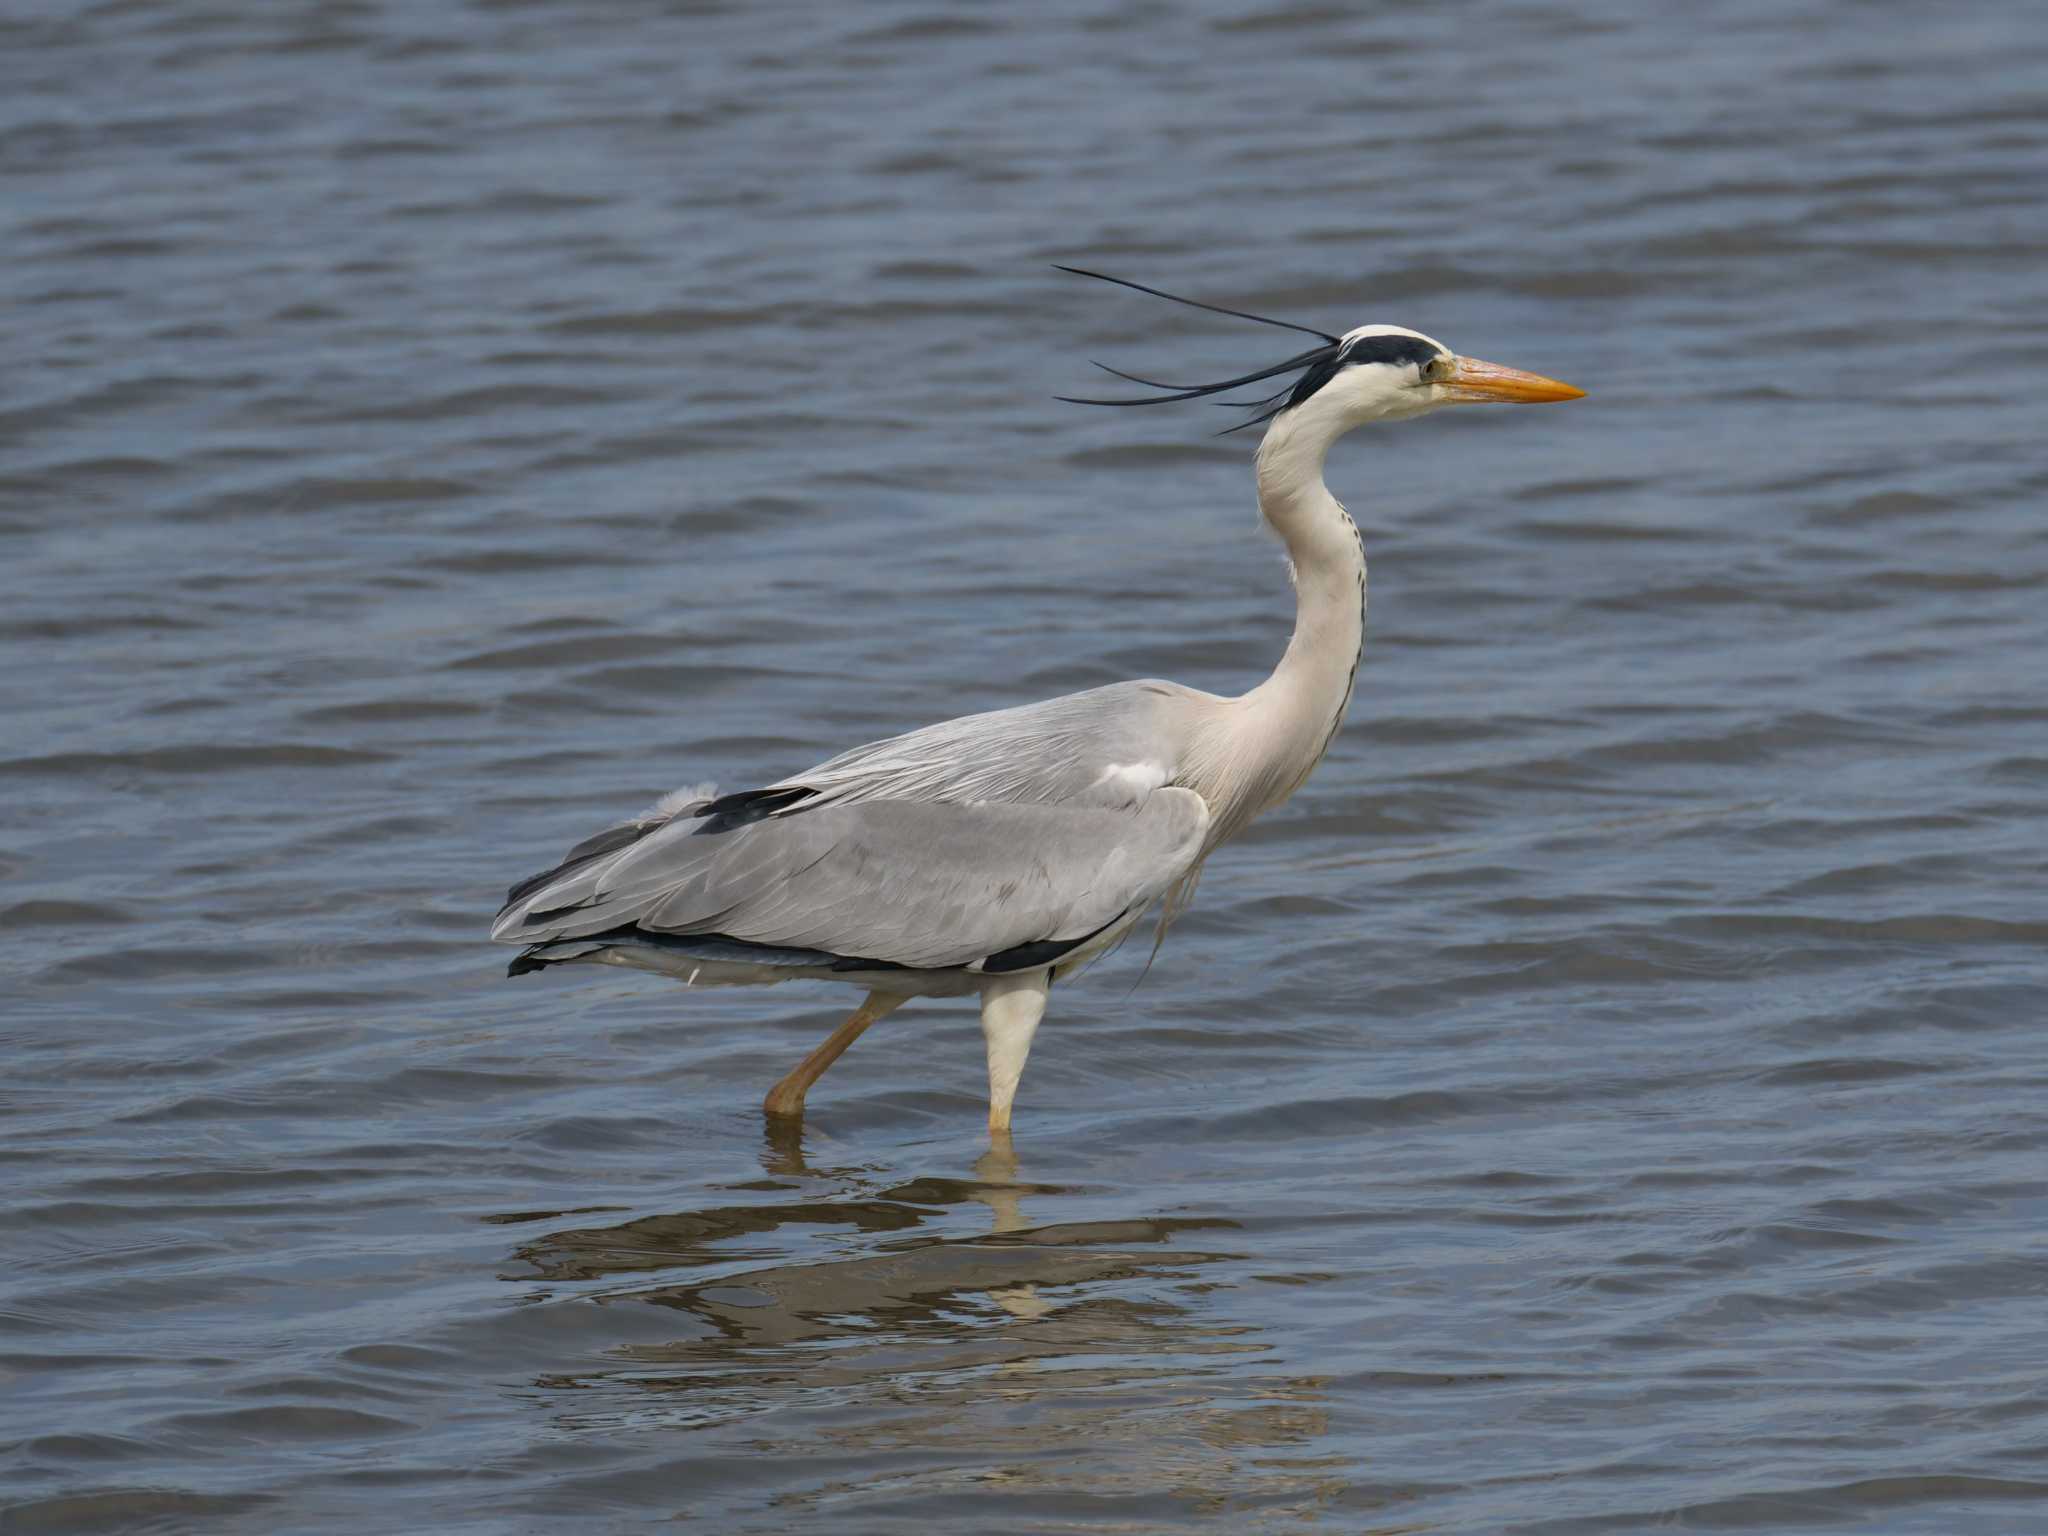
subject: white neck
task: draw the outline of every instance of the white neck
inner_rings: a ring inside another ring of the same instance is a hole
[[[1296,791],[1321,759],[1344,718],[1361,652],[1366,602],[1366,561],[1357,528],[1324,483],[1323,466],[1328,449],[1353,423],[1315,398],[1275,418],[1256,455],[1260,513],[1285,544],[1297,600],[1297,619],[1288,647],[1270,677],[1220,710],[1202,747],[1204,791],[1212,806],[1212,847]]]

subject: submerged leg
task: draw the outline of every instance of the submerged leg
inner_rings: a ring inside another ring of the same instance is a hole
[[[806,1092],[871,1024],[886,1016],[908,1000],[905,996],[872,990],[852,1015],[794,1069],[769,1091],[763,1106],[767,1115],[797,1117],[803,1115]]]
[[[1051,977],[1048,969],[1002,976],[989,981],[983,988],[982,1026],[986,1042],[990,1092],[989,1125],[991,1132],[1009,1132],[1012,1104],[1034,1035],[1045,1010]]]

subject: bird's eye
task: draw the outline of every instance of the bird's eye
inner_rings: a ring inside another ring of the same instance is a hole
[[[1421,372],[1422,379],[1426,382],[1436,382],[1447,378],[1452,370],[1452,361],[1447,355],[1439,354],[1423,365]]]

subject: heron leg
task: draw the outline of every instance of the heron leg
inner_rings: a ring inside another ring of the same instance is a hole
[[[868,1027],[901,1006],[908,999],[902,995],[871,991],[857,1009],[794,1069],[771,1089],[764,1102],[764,1112],[771,1116],[802,1117],[807,1091]]]
[[[1045,1011],[1051,978],[1049,969],[1000,976],[989,981],[982,990],[982,1027],[986,1042],[990,1090],[989,1127],[992,1132],[1008,1133],[1013,1102],[1035,1033]]]

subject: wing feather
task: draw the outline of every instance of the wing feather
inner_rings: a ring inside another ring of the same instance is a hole
[[[507,908],[492,936],[520,944],[589,937],[627,925],[667,935],[717,934],[753,943],[805,948],[923,968],[961,967],[1024,944],[1083,938],[1162,897],[1197,862],[1208,823],[1207,806],[1192,790],[1157,788],[1135,805],[1062,805],[873,800],[821,805],[712,833],[680,818],[617,851],[591,858]]]
[[[1015,947],[1084,937],[1168,892],[1197,865],[1209,820],[1201,797],[1176,785],[1192,720],[1217,701],[1175,684],[1151,680],[1111,685],[1034,704],[950,720],[853,749],[789,779],[720,797],[702,785],[577,845],[559,866],[512,888],[492,937],[521,944],[587,938],[628,925],[667,935],[713,935],[923,967],[963,965]]]
[[[1014,708],[956,718],[857,747],[768,788],[809,790],[813,803],[895,800],[1134,806],[1153,788],[1176,781],[1190,716],[1216,700],[1175,683],[1148,680],[1110,685]]]

